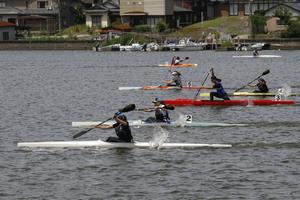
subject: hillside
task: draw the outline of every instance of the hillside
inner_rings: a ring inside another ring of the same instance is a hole
[[[191,37],[197,39],[201,38],[204,36],[208,35],[208,33],[213,33],[218,34],[221,32],[232,35],[245,35],[249,34],[249,19],[246,15],[246,17],[230,16],[232,17],[222,17],[211,20],[208,20],[201,23],[197,23],[189,26],[187,26],[177,31],[170,34],[168,35],[171,37]]]

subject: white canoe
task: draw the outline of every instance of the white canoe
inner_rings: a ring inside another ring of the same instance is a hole
[[[239,124],[223,123],[203,122],[181,122],[161,123],[147,123],[142,120],[130,120],[128,121],[131,127],[150,126],[155,127],[153,126],[170,127],[221,127],[240,126],[245,126],[248,124]],[[98,121],[89,121],[87,122],[72,122],[72,126],[75,127],[92,127],[97,125],[102,122]],[[103,124],[106,124],[111,125],[115,123],[115,121],[109,121],[105,123]]]
[[[206,148],[225,148],[232,147],[232,145],[230,144],[211,144],[189,143],[164,143],[158,146],[154,144],[147,142],[122,143],[115,143],[105,142],[101,140],[98,140],[94,141],[61,141],[39,142],[21,142],[16,145],[20,148],[79,148],[90,147],[111,148]]]
[[[233,56],[233,58],[279,58],[283,56],[280,55],[260,55],[256,56],[250,55],[243,55],[241,56]]]

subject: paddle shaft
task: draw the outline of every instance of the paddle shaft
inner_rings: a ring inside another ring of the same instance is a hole
[[[78,133],[73,136],[74,139],[79,137],[88,132],[92,130],[96,127],[101,125],[106,122],[112,119],[114,117],[111,117],[106,120],[96,125],[95,127],[87,129],[87,130],[82,131]],[[130,104],[128,105],[122,109],[119,110],[119,112],[128,112],[134,110],[136,106],[134,105],[136,104]]]
[[[248,83],[240,88],[237,89],[233,92],[237,92],[242,89],[243,89],[249,85],[263,76],[264,75],[261,75],[252,81]]]
[[[88,132],[92,130],[96,127],[99,126],[112,119],[112,117],[111,117],[106,120],[96,125],[95,127],[87,129],[87,130],[82,131],[78,133],[73,136],[74,139],[79,137]]]
[[[199,95],[201,89],[205,83],[210,73],[208,72],[203,82],[202,83],[201,87],[199,88],[194,98],[194,100],[196,100],[198,95]]]

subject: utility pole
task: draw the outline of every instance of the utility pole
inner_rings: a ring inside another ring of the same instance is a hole
[[[61,0],[58,0],[58,20],[59,32],[61,32]]]

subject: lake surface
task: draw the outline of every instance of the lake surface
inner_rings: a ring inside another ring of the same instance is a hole
[[[189,52],[110,52],[74,51],[0,51],[0,153],[0,199],[162,199],[300,199],[300,106],[242,107],[181,107],[169,112],[174,121],[181,115],[192,115],[194,121],[206,122],[245,123],[250,125],[243,127],[225,127],[166,128],[162,131],[169,133],[168,142],[205,143],[219,143],[234,144],[230,149],[133,149],[129,150],[88,148],[82,149],[61,149],[49,150],[45,149],[25,150],[17,148],[17,142],[26,141],[65,141],[72,140],[72,135],[83,129],[71,127],[71,121],[100,121],[112,116],[117,110],[133,102],[140,108],[151,107],[153,98],[173,98],[186,97],[193,98],[195,91],[119,91],[117,87],[126,86],[158,85],[168,78],[168,69],[156,67],[159,63],[170,61],[172,56],[189,57],[188,62],[199,64],[197,68],[178,69],[182,74],[183,82],[192,81],[194,85],[200,85],[210,67],[214,67],[216,75],[221,78],[224,86],[229,92],[251,81],[268,68],[272,72],[264,77],[274,91],[281,87],[292,86],[292,92],[300,92],[300,51],[263,51],[262,54],[282,55],[282,58],[232,58],[233,55],[244,55],[248,52],[217,52],[211,51]],[[162,132],[161,128],[131,128],[135,141],[151,141],[153,136]],[[103,140],[115,134],[113,130],[94,130],[82,136],[77,140],[95,140],[99,138]],[[154,113],[131,112],[126,115],[130,119],[145,119]],[[288,97],[298,101],[300,97]]]

